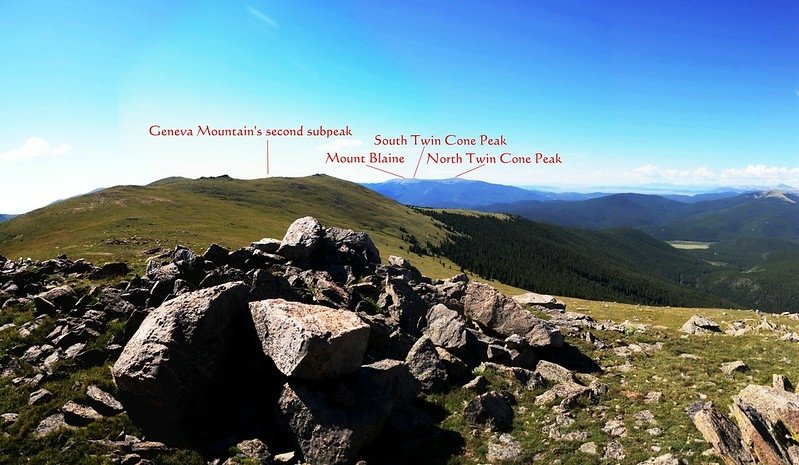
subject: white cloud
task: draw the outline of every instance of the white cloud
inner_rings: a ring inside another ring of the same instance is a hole
[[[50,156],[58,156],[68,154],[71,148],[66,142],[56,146],[51,146],[45,139],[38,137],[31,137],[20,147],[3,152],[0,152],[0,162],[20,160],[30,158]]]
[[[722,171],[721,178],[726,182],[739,182],[744,181],[753,184],[758,184],[762,183],[769,184],[773,184],[782,183],[794,186],[799,186],[799,167],[783,167],[760,165],[750,165],[741,169],[726,169]]]
[[[769,187],[781,184],[799,187],[799,167],[784,167],[761,165],[749,165],[743,168],[728,168],[715,171],[705,167],[700,167],[692,169],[669,169],[650,164],[637,167],[630,171],[622,173],[621,180],[628,182],[645,183],[650,182],[668,183],[678,185],[687,185],[710,184],[726,186],[758,186]]]
[[[317,150],[321,152],[332,152],[340,150],[353,148],[361,146],[365,143],[358,139],[335,139],[331,141],[321,145],[317,147]]]
[[[641,178],[651,180],[686,181],[698,181],[713,180],[718,176],[706,167],[700,167],[693,169],[687,169],[681,170],[661,168],[655,165],[650,164],[635,168],[629,173],[624,173],[633,178]]]
[[[259,10],[253,7],[249,6],[247,8],[248,12],[263,22],[271,28],[276,29],[280,27],[278,23],[272,18],[266,14]]]

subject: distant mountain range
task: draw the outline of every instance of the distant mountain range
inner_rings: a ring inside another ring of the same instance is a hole
[[[629,271],[638,277],[622,278],[621,272],[607,282],[627,281],[625,287],[638,289],[639,296],[663,293],[671,300],[681,299],[660,284],[641,287],[640,269],[663,270],[682,260],[664,256],[663,251],[646,244],[639,235],[619,232],[618,228],[632,228],[681,248],[681,253],[697,261],[696,268],[683,267],[666,279],[713,295],[725,298],[742,305],[774,311],[799,306],[799,290],[795,285],[795,277],[799,272],[799,191],[784,185],[771,190],[732,188],[719,188],[693,195],[620,193],[584,194],[571,198],[565,195],[464,180],[419,181],[405,180],[367,186],[403,203],[438,208],[457,207],[493,213],[506,213],[537,222],[539,226],[515,222],[492,226],[488,217],[476,222],[442,213],[438,220],[454,222],[449,226],[466,238],[448,244],[443,251],[456,262],[505,282],[515,283],[526,275],[521,270],[536,270],[530,279],[534,284],[544,276],[559,276],[568,261],[544,270],[534,256],[544,250],[547,257],[572,257],[585,263],[592,252],[585,247],[592,242],[593,252],[607,261],[607,267],[617,266],[618,261],[609,256],[610,243],[627,243],[630,249],[617,249],[618,257],[639,257]],[[565,241],[572,246],[562,247],[546,238],[555,237],[564,239],[568,233],[564,230],[557,233],[540,228],[543,223],[580,230],[608,234],[604,244],[593,235]],[[579,288],[607,297],[602,291],[583,281]],[[508,269],[501,268],[496,262],[498,255],[515,265]],[[600,281],[605,268],[592,263],[588,268],[598,267],[595,279]],[[504,196],[504,200],[488,205],[489,200]],[[553,283],[554,292],[569,293]],[[516,250],[507,245],[508,240],[521,246]],[[583,257],[575,258],[581,251],[587,253]],[[537,263],[523,267],[520,262]],[[492,251],[486,256],[476,251]],[[624,235],[623,242],[618,241],[619,233]],[[651,293],[641,292],[646,287]]]
[[[16,216],[17,215],[5,214],[0,214],[0,222],[3,222],[8,220]]]
[[[686,203],[654,195],[616,194],[582,200],[515,200],[537,192],[473,181],[410,181],[383,183],[400,191],[423,192],[416,204],[436,200],[459,206],[478,199],[492,202],[495,211],[530,208],[513,216],[409,208],[356,184],[321,175],[304,178],[272,178],[246,181],[222,177],[198,179],[169,178],[144,186],[119,186],[64,200],[0,224],[0,251],[4,256],[46,258],[62,253],[75,257],[127,260],[136,270],[144,267],[148,253],[181,244],[200,250],[212,241],[232,248],[247,244],[254,238],[280,235],[294,218],[315,215],[325,224],[335,224],[368,232],[384,255],[408,255],[417,266],[436,277],[450,276],[462,268],[489,279],[545,293],[635,303],[699,306],[737,306],[779,311],[799,308],[799,291],[794,282],[799,269],[799,241],[794,240],[799,223],[796,216],[798,196],[790,192],[770,191]],[[723,240],[694,250],[677,249],[652,236],[690,240]],[[522,219],[520,214],[531,215],[548,214],[547,222],[570,221],[583,229],[570,228]],[[638,228],[607,228],[627,223]],[[514,200],[502,205],[497,200]]]
[[[599,229],[626,227],[636,228],[665,240],[719,241],[745,237],[759,237],[793,241],[799,241],[799,193],[788,186],[780,186],[780,189],[741,192],[741,189],[730,188],[692,195],[672,194],[659,195],[628,193],[556,193],[462,179],[429,180],[403,179],[363,185],[403,204],[423,207],[472,209],[487,212],[515,214],[531,220],[576,228]]]
[[[477,181],[453,178],[440,180],[406,179],[397,179],[379,183],[366,183],[362,185],[383,195],[406,205],[410,205],[437,208],[461,208],[472,209],[476,207],[498,203],[508,203],[520,201],[548,201],[563,200],[574,201],[590,199],[607,195],[603,193],[578,193],[572,192],[556,193]]]
[[[579,202],[618,194],[618,192],[555,192],[533,187],[520,187],[454,178],[437,180],[413,179],[395,179],[380,183],[363,183],[362,185],[392,199],[404,204],[434,208],[463,208],[472,209],[494,204],[505,204],[528,201],[546,202],[565,201]],[[756,188],[746,189],[729,187],[715,189],[690,195],[674,193],[652,194],[637,194],[652,197],[660,197],[682,203],[696,203],[727,198],[758,191]],[[791,187],[783,186],[778,189],[791,191]]]
[[[553,202],[523,201],[476,207],[483,211],[515,214],[531,220],[579,228],[599,229],[622,227],[634,227],[666,240],[719,241],[745,237],[759,237],[795,241],[799,240],[799,195],[779,190],[771,190],[719,198],[707,197],[690,202],[682,202],[655,195],[631,194],[616,194],[583,201],[557,201]]]

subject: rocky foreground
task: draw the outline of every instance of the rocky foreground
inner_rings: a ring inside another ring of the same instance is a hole
[[[463,275],[437,282],[425,277],[405,259],[392,256],[385,265],[367,234],[322,225],[310,216],[293,222],[282,240],[264,239],[232,252],[214,243],[201,256],[181,246],[149,261],[146,276],[98,286],[130,272],[124,264],[114,263],[98,268],[82,260],[72,262],[65,257],[38,263],[0,259],[0,302],[4,309],[31,307],[34,318],[24,324],[6,323],[0,331],[16,331],[21,342],[45,328],[41,344],[18,343],[0,358],[0,375],[29,396],[28,404],[45,406],[54,394],[38,386],[67,377],[75,370],[112,364],[113,387],[74,383],[81,391],[31,428],[31,435],[43,441],[64,431],[90,427],[101,420],[126,415],[142,434],[116,434],[94,441],[112,463],[135,464],[156,463],[165,452],[182,447],[199,451],[208,463],[404,463],[420,451],[429,451],[429,463],[445,463],[464,443],[458,433],[441,427],[442,417],[426,398],[459,389],[469,393],[459,412],[470,427],[492,433],[486,457],[492,463],[512,463],[523,457],[522,445],[510,434],[518,413],[517,397],[535,391],[534,405],[549,407],[560,425],[574,421],[571,412],[595,403],[608,393],[608,386],[589,373],[599,368],[563,339],[565,334],[580,338],[598,348],[609,347],[590,330],[627,332],[633,325],[598,323],[587,315],[565,311],[565,306],[551,297],[529,293],[512,299]],[[710,404],[698,404],[688,413],[717,455],[728,464],[799,463],[796,438],[799,398],[786,390],[752,385],[733,404],[737,425]],[[624,460],[624,447],[614,438],[599,452],[584,432],[558,433],[557,425],[542,425],[554,439],[583,441],[580,452],[609,461]],[[601,430],[612,438],[626,436],[625,422],[609,418]],[[662,349],[641,343],[612,348],[623,356]],[[712,321],[696,317],[684,327],[691,334],[714,330]],[[641,463],[675,464],[684,462],[668,452]],[[20,421],[16,412],[4,412],[1,420],[8,426]],[[62,284],[66,279],[96,283],[90,289]],[[505,378],[508,389],[493,389],[492,376]],[[642,424],[654,422],[651,412],[635,416]],[[662,393],[648,393],[646,403],[659,403]],[[547,316],[539,319],[530,309]]]

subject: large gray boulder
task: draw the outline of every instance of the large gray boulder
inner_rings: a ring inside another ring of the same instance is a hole
[[[380,264],[381,258],[378,250],[368,235],[363,232],[356,232],[352,230],[335,227],[331,227],[324,230],[325,238],[336,253],[346,258],[348,262],[361,266],[374,265]]]
[[[451,310],[442,304],[437,304],[430,309],[427,314],[427,326],[425,329],[425,333],[435,345],[451,351],[456,351],[465,349],[468,344],[468,333],[466,330],[466,323],[458,312]]]
[[[59,286],[38,294],[36,297],[48,301],[56,307],[62,310],[69,310],[76,304],[78,297],[74,290],[69,285],[62,285],[64,286]]]
[[[225,284],[181,295],[154,310],[146,317],[124,349],[111,370],[118,388],[120,399],[133,419],[156,434],[171,435],[191,426],[203,414],[222,382],[220,374],[224,369],[233,344],[239,337],[238,326],[247,316],[247,303],[248,287],[241,282]]]
[[[290,260],[296,261],[308,259],[313,253],[319,245],[324,234],[324,229],[317,219],[309,216],[295,220],[289,227],[286,232],[276,253]]]
[[[563,343],[562,335],[556,327],[536,317],[524,308],[517,302],[509,298],[488,285],[475,282],[468,282],[463,300],[464,314],[469,318],[494,333],[506,337],[513,335],[522,336],[532,347],[560,347]]]
[[[554,384],[570,382],[576,381],[574,374],[566,368],[554,363],[543,360],[537,361],[535,372],[544,379]]]
[[[704,438],[713,448],[720,457],[729,465],[755,465],[754,458],[749,448],[744,444],[740,429],[731,419],[714,408],[711,404],[706,404],[692,416],[694,424]]]
[[[513,395],[505,391],[492,391],[477,396],[467,403],[464,409],[463,417],[466,422],[474,426],[487,426],[493,431],[508,431],[512,426],[514,413],[511,405],[516,402]]]
[[[407,333],[418,336],[425,325],[426,316],[429,306],[404,279],[388,277],[386,284],[386,293],[391,299],[392,303],[388,309],[390,314],[399,324],[401,329]]]
[[[422,387],[427,392],[440,391],[446,388],[448,379],[448,374],[444,365],[435,347],[430,338],[426,336],[421,336],[412,347],[406,358],[406,363],[412,375],[418,380]]]
[[[273,360],[278,369],[287,376],[312,380],[331,379],[354,371],[361,365],[369,340],[370,327],[361,320],[354,312],[321,306],[288,301],[281,299],[272,299],[250,303],[250,312],[264,353]]]
[[[421,389],[419,382],[412,374],[407,364],[399,360],[385,359],[361,367],[353,374],[348,376],[348,382],[352,383],[378,386],[382,390],[390,394],[394,407],[403,406],[408,404],[419,396]]]
[[[680,329],[681,332],[698,335],[696,334],[720,333],[721,329],[717,323],[709,318],[698,315],[693,315]]]
[[[517,295],[512,297],[515,301],[523,305],[529,305],[549,310],[555,310],[564,311],[566,307],[566,304],[550,295],[540,294],[532,292]]]
[[[177,279],[180,273],[178,266],[174,263],[168,263],[164,265],[160,265],[158,261],[154,259],[150,259],[147,264],[146,275],[152,281],[160,281],[172,283]]]
[[[302,453],[305,462],[315,464],[348,464],[355,463],[361,450],[377,437],[394,409],[406,405],[418,392],[418,387],[403,363],[395,361],[383,361],[363,367],[351,375],[323,384],[299,380],[292,380],[284,386],[278,402],[278,409],[283,425]]]
[[[799,447],[795,439],[799,430],[799,395],[772,386],[749,385],[733,398],[730,410],[735,421],[717,411],[710,402],[693,411],[692,418],[696,427],[702,434],[706,441],[712,445],[716,452],[727,464],[742,465],[760,464],[779,465],[799,465]]]

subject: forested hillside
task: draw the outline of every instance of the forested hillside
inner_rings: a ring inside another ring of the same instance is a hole
[[[698,289],[698,280],[712,268],[707,264],[642,233],[628,229],[599,232],[574,230],[531,222],[518,217],[501,218],[487,215],[474,215],[449,212],[425,211],[431,216],[447,225],[451,233],[449,239],[441,247],[441,253],[470,272],[514,286],[546,293],[602,300],[677,306],[736,306],[724,297],[711,295]]]

